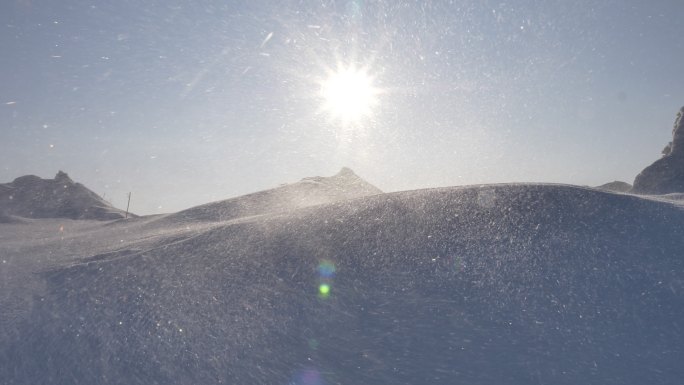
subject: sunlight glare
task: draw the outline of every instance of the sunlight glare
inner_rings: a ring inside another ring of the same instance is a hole
[[[377,102],[376,95],[380,92],[373,84],[373,78],[363,69],[357,69],[353,66],[344,67],[338,64],[338,69],[330,72],[328,76],[321,84],[321,95],[323,99],[323,109],[329,114],[332,119],[336,119],[346,123],[356,122],[363,117],[371,115],[372,108]]]

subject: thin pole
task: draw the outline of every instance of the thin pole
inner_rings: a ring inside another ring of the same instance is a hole
[[[126,211],[125,218],[129,217],[128,216],[129,208],[130,204],[131,192],[129,192],[128,195],[128,201]]]

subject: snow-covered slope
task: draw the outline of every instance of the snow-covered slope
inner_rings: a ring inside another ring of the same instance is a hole
[[[298,182],[276,188],[195,207],[174,214],[169,218],[173,221],[180,220],[221,221],[269,213],[280,212],[343,200],[383,193],[379,189],[360,178],[350,169],[345,167],[332,177],[315,177],[305,178]]]
[[[17,178],[12,182],[0,185],[0,222],[2,217],[15,216],[30,218],[62,218],[108,220],[124,218],[125,213],[113,207],[97,195],[79,183],[74,183],[65,172],[59,171],[54,179],[43,179],[33,175],[28,175]]]
[[[495,185],[425,190],[376,195],[191,228],[181,216],[163,223],[147,218],[109,223],[75,221],[59,234],[54,233],[52,220],[0,225],[0,277],[4,277],[1,307],[20,291],[31,291],[33,300],[4,325],[0,350],[0,383],[188,384],[679,384],[684,375],[684,211],[671,203],[564,185]],[[17,270],[33,272],[35,285],[9,283]]]

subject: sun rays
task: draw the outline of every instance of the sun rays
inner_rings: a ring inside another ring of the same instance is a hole
[[[329,70],[326,77],[320,83],[320,96],[322,100],[321,108],[333,120],[346,124],[356,123],[366,117],[371,116],[378,101],[377,97],[381,90],[374,86],[374,79],[365,68],[357,68],[353,65],[338,64],[336,70]]]

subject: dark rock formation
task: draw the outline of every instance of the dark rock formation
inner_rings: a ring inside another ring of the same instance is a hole
[[[126,214],[121,210],[115,208],[80,183],[75,183],[66,173],[59,171],[54,179],[43,179],[34,175],[27,175],[16,178],[12,183],[0,184],[0,212],[4,222],[9,222],[11,218],[19,217],[30,218],[58,218],[81,219],[110,220],[124,218]]]
[[[671,193],[684,192],[684,106],[678,111],[673,130],[673,140],[663,149],[663,157],[644,169],[635,179],[632,190],[632,192],[644,194],[666,194]]]

